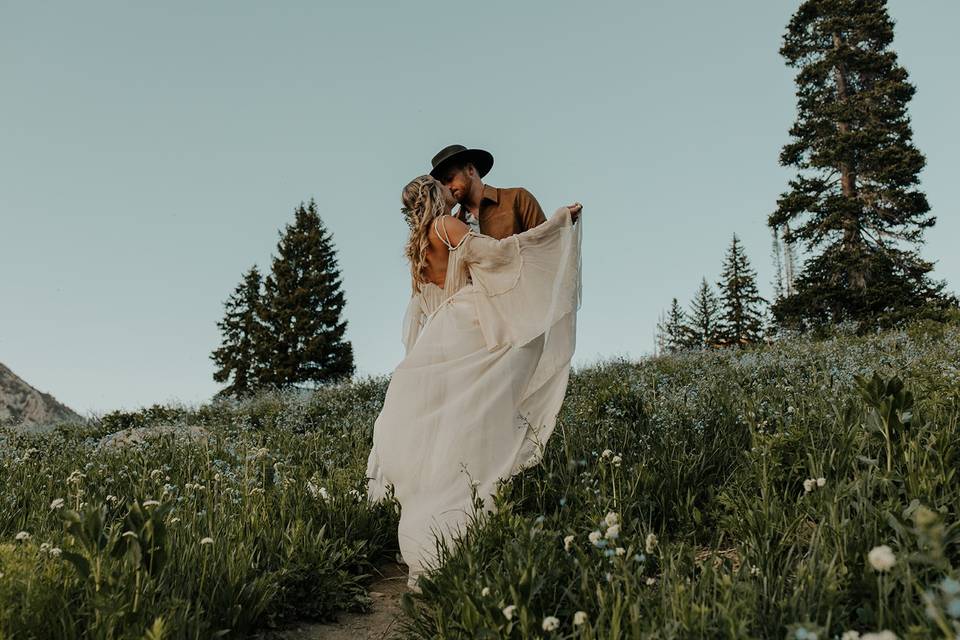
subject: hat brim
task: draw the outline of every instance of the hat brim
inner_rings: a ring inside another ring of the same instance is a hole
[[[444,172],[453,164],[468,163],[473,164],[481,178],[488,174],[494,163],[493,155],[483,149],[465,149],[454,154],[445,159],[430,171],[430,175],[439,180]]]

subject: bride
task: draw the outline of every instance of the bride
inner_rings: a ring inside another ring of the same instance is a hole
[[[582,208],[579,204],[560,208],[546,223],[500,241],[474,232],[450,214],[454,200],[449,189],[430,176],[420,176],[402,190],[403,211],[411,231],[405,251],[411,267],[413,292],[402,327],[406,356],[392,374],[381,413],[375,423],[367,470],[369,501],[384,500],[391,486],[401,508],[398,536],[401,553],[409,569],[408,585],[415,589],[420,574],[437,564],[437,537],[450,541],[460,533],[473,509],[473,490],[483,502],[484,510],[492,510],[497,483],[540,461],[543,449],[554,428],[567,385],[575,340],[576,312],[580,303],[580,259],[581,225],[575,224]]]

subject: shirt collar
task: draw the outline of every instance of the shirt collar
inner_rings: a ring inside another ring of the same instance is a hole
[[[496,204],[499,204],[499,189],[490,185],[484,184],[483,189],[481,200],[489,200]]]

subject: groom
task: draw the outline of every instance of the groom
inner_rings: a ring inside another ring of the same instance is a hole
[[[461,145],[449,145],[433,157],[430,175],[449,188],[455,199],[461,204],[457,217],[475,231],[497,239],[501,239],[525,231],[545,222],[544,212],[535,197],[524,188],[499,188],[484,184],[481,179],[490,171],[494,161],[491,153],[480,149],[469,149]]]

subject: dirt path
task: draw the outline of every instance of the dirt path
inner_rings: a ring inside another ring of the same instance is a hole
[[[379,568],[383,575],[369,586],[369,592],[372,602],[371,613],[363,614],[341,613],[338,622],[326,624],[307,624],[287,630],[272,633],[270,637],[276,640],[384,640],[397,637],[399,618],[403,615],[400,605],[400,597],[408,590],[406,585],[407,577],[406,568],[398,564],[392,564]]]

